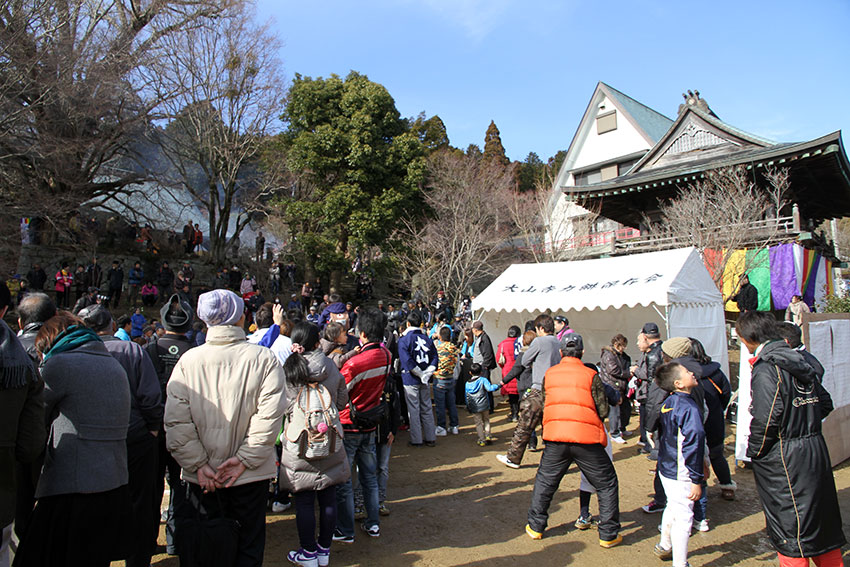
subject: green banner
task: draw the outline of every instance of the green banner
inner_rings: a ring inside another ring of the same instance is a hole
[[[771,285],[770,262],[769,250],[766,248],[758,250],[746,250],[746,271],[749,277],[749,281],[758,291],[758,311],[767,311],[771,310]]]

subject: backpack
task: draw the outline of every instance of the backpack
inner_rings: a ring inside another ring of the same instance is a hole
[[[319,460],[334,454],[343,447],[342,441],[343,433],[337,409],[328,390],[319,382],[300,387],[287,419],[282,440],[285,442],[285,450],[297,454],[299,458],[309,461]]]

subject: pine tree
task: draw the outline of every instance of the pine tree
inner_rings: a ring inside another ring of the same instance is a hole
[[[508,166],[510,162],[506,155],[500,136],[500,132],[492,119],[485,135],[485,142],[483,156],[483,160],[491,160],[496,163],[503,166]]]

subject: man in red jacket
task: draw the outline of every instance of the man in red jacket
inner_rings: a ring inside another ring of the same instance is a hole
[[[380,537],[379,502],[377,475],[376,430],[377,423],[373,424],[354,423],[351,414],[351,407],[355,407],[355,413],[367,412],[380,404],[385,385],[391,366],[391,353],[381,343],[384,326],[384,316],[378,309],[370,308],[363,311],[358,319],[358,329],[361,342],[361,352],[347,361],[341,369],[349,394],[349,405],[340,412],[340,420],[345,431],[344,444],[350,465],[357,463],[367,516],[361,527],[370,537]],[[354,500],[351,479],[338,486],[336,491],[338,512],[336,529],[333,537],[334,541],[349,543],[354,542]]]

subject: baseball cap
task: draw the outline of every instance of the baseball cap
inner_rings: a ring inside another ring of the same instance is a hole
[[[641,333],[649,337],[659,337],[660,333],[658,325],[655,323],[650,322],[645,324],[642,328]]]
[[[584,350],[583,340],[581,336],[577,333],[571,333],[564,336],[562,343],[562,348],[574,348]]]

